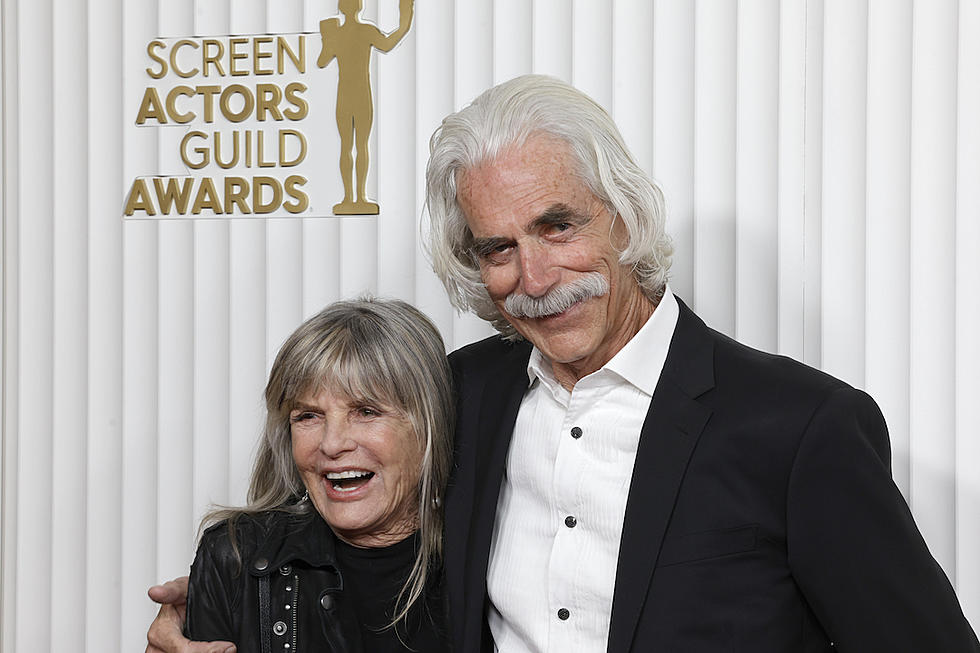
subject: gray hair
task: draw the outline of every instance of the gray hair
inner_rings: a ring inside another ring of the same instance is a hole
[[[442,497],[451,467],[454,412],[452,381],[442,339],[433,323],[419,310],[400,300],[361,299],[333,303],[302,324],[283,344],[272,367],[265,391],[267,415],[250,481],[247,504],[244,508],[215,510],[204,519],[206,524],[229,518],[233,527],[236,517],[272,510],[308,514],[313,508],[310,501],[299,501],[306,491],[292,455],[289,413],[307,392],[326,387],[355,399],[392,405],[406,415],[423,452],[418,492],[418,514],[421,544],[410,575],[398,597],[398,605],[391,625],[396,625],[422,595],[429,580],[441,561],[443,522]]]
[[[556,78],[540,75],[524,75],[490,88],[463,109],[446,117],[430,139],[430,155],[426,171],[427,205],[429,217],[428,251],[435,272],[445,286],[451,302],[459,310],[471,310],[511,340],[519,337],[492,302],[482,282],[479,264],[470,251],[472,236],[456,198],[458,178],[462,172],[492,161],[506,149],[522,145],[531,136],[545,133],[566,143],[578,164],[578,175],[612,215],[624,221],[629,241],[620,253],[619,262],[632,267],[634,276],[644,293],[656,303],[663,294],[674,249],[665,229],[665,209],[662,191],[635,162],[611,117],[598,103],[572,86]]]

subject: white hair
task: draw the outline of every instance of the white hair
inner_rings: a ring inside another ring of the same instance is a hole
[[[430,155],[426,171],[426,203],[429,220],[428,252],[437,275],[444,284],[452,304],[459,310],[470,310],[493,325],[505,338],[520,338],[490,299],[482,280],[479,263],[471,251],[473,237],[456,198],[459,174],[494,160],[506,149],[523,145],[532,135],[547,134],[567,144],[577,164],[579,176],[595,197],[602,201],[611,215],[623,221],[629,235],[625,247],[620,252],[619,263],[632,267],[633,275],[644,293],[653,301],[658,303],[666,284],[673,248],[665,229],[666,214],[662,192],[634,160],[611,117],[597,102],[572,86],[556,78],[540,75],[524,75],[490,88],[463,109],[446,117],[430,139]]]

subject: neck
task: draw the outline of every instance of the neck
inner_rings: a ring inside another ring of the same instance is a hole
[[[570,393],[579,380],[603,367],[634,337],[652,315],[659,303],[641,293],[635,301],[630,302],[621,318],[619,325],[607,342],[602,345],[591,355],[583,359],[567,363],[552,363],[552,371],[557,381]]]

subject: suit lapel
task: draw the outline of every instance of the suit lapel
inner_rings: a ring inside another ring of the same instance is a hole
[[[465,561],[463,599],[465,603],[462,643],[467,651],[477,650],[476,643],[482,641],[485,629],[486,589],[486,577],[497,502],[508,450],[519,408],[528,385],[526,370],[530,347],[521,343],[508,350],[497,365],[489,366],[480,400],[478,430],[470,467],[474,480]]]
[[[638,623],[679,489],[688,463],[711,411],[695,399],[713,386],[713,344],[706,326],[678,299],[679,315],[666,361],[642,428],[628,498],[617,569],[607,653],[628,653]]]

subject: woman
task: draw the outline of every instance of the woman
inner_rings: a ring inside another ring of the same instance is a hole
[[[421,312],[401,301],[360,300],[334,303],[299,327],[286,341],[275,359],[265,393],[267,418],[250,484],[247,507],[214,511],[204,521],[212,525],[202,537],[192,570],[188,597],[186,631],[193,640],[228,640],[237,643],[239,653],[329,651],[333,653],[446,650],[442,605],[438,590],[442,531],[441,497],[450,468],[452,423],[451,380],[443,343],[435,327]]]

